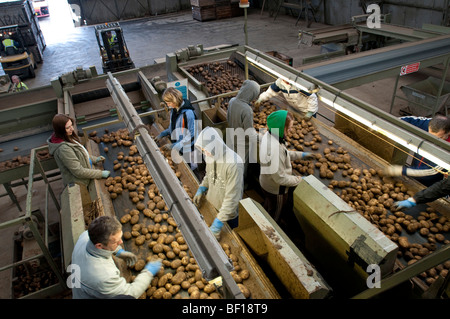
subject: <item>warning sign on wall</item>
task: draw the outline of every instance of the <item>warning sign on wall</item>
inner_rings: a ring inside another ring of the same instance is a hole
[[[402,66],[401,69],[400,76],[401,76],[416,72],[419,70],[420,62],[419,62],[408,65]]]

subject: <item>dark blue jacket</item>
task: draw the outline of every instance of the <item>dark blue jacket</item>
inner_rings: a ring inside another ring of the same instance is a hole
[[[400,119],[413,125],[427,132],[428,132],[429,123],[431,120],[431,118],[412,116],[406,116],[400,118]],[[438,165],[433,162],[414,152],[414,157],[411,164],[410,168],[415,169],[428,169],[432,167],[436,167]],[[443,178],[443,174],[436,174],[431,176],[415,177],[414,178],[421,183],[426,186],[430,186],[435,183],[441,181]]]

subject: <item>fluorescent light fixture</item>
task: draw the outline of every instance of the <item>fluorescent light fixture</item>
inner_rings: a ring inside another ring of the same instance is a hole
[[[439,166],[444,168],[450,171],[450,164],[447,162],[437,157],[433,154],[419,147],[423,140],[416,141],[416,144],[411,140],[407,140],[383,128],[376,124],[376,121],[370,121],[371,116],[367,114],[364,117],[364,113],[368,113],[357,106],[329,92],[321,90],[318,94],[320,100],[330,106],[362,124],[375,131],[387,137],[393,141],[422,156],[433,162]],[[355,109],[360,109],[359,114],[353,112],[348,108]],[[382,123],[383,119],[376,119]]]
[[[263,59],[257,56],[251,57],[251,53],[246,52],[246,59],[250,62],[258,66],[264,70],[269,72],[278,78],[281,78],[299,89],[308,92],[315,88],[313,84],[297,76],[295,80],[286,75],[282,74],[283,71],[288,72],[274,64],[269,61],[265,60],[263,63],[257,60],[263,60]]]

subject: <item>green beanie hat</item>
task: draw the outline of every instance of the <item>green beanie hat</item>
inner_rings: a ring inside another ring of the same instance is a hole
[[[277,110],[279,111],[272,112],[267,118],[267,125],[271,134],[276,135],[274,136],[279,135],[279,139],[284,137],[285,124],[288,112],[289,111],[283,110]],[[278,134],[274,131],[273,130],[278,128]]]

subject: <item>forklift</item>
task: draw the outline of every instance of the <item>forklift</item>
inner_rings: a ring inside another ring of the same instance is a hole
[[[100,25],[95,26],[95,32],[100,51],[100,54],[102,58],[102,63],[103,73],[112,72],[116,72],[134,68],[134,64],[131,59],[123,36],[123,32],[118,22],[108,23]]]
[[[10,77],[17,75],[22,79],[35,77],[35,70],[37,66],[33,53],[31,53],[25,45],[24,37],[22,35],[20,27],[17,25],[0,27],[0,62],[5,73]],[[5,47],[4,42],[7,38],[13,42],[13,46]]]

